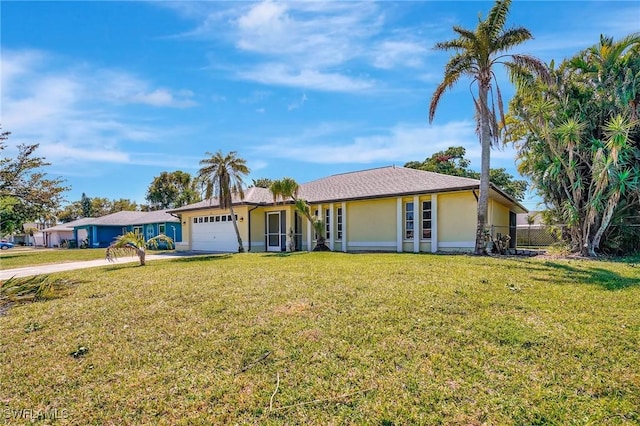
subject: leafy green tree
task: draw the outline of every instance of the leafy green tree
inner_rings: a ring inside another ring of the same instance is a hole
[[[255,187],[264,188],[269,189],[271,185],[273,182],[273,180],[268,178],[261,178],[257,179],[252,179],[253,185]]]
[[[76,201],[66,205],[65,207],[58,211],[56,215],[59,221],[63,223],[74,221],[82,217],[82,207],[79,201]]]
[[[118,236],[112,244],[108,248],[107,246],[105,257],[109,262],[113,262],[118,256],[128,254],[139,256],[140,266],[144,266],[146,263],[146,248],[157,249],[159,245],[159,242],[165,242],[169,249],[173,249],[173,240],[168,236],[161,234],[146,241],[142,234],[135,232],[129,232],[125,234]]]
[[[91,198],[89,197],[83,192],[80,199],[81,215],[83,217],[93,217]]]
[[[322,219],[315,215],[311,215],[311,209],[309,204],[305,199],[298,198],[299,184],[292,178],[286,177],[279,180],[273,180],[269,188],[273,196],[274,203],[291,199],[294,203],[296,210],[305,217],[311,224],[316,234],[316,246],[313,251],[326,251],[330,249],[326,245],[326,241],[324,235],[324,223]]]
[[[520,87],[511,103],[507,129],[508,140],[516,144],[520,161],[519,168],[522,173],[530,177],[547,205],[556,222],[567,225],[566,233],[574,252],[587,256],[596,256],[599,251],[631,251],[640,246],[638,207],[640,203],[640,124],[637,119],[640,109],[640,32],[616,41],[602,35],[599,43],[564,62],[557,68],[552,64],[553,83],[538,81],[535,86]]]
[[[2,232],[13,232],[20,229],[25,221],[35,221],[58,209],[62,201],[63,195],[69,188],[63,185],[63,180],[58,178],[54,179],[48,179],[42,169],[51,164],[46,162],[44,158],[34,156],[39,144],[27,145],[21,144],[17,146],[18,153],[16,157],[0,157],[0,221],[2,228]],[[0,152],[4,151],[7,147],[6,141],[10,135],[10,132],[0,132]]]
[[[173,172],[163,172],[158,176],[154,178],[147,191],[146,199],[150,204],[151,209],[156,210],[175,208],[200,201],[200,197],[196,189],[196,182],[189,173],[177,170]]]
[[[427,158],[423,162],[413,161],[406,163],[404,167],[463,177],[467,177],[475,179],[480,179],[480,173],[474,171],[468,168],[470,163],[469,159],[463,158],[466,152],[465,147],[449,147],[447,150],[438,152]],[[524,199],[528,185],[527,181],[521,180],[517,180],[503,168],[490,169],[490,182],[520,201]]]
[[[101,217],[109,214],[113,212],[113,204],[108,198],[100,197],[90,197],[91,209],[91,213],[92,217]]]
[[[136,202],[129,199],[120,198],[116,200],[114,199],[111,203],[111,208],[109,213],[113,213],[121,211],[138,211],[139,207]]]
[[[452,30],[459,35],[457,39],[436,43],[435,49],[455,52],[445,67],[444,77],[432,96],[429,113],[429,121],[432,122],[438,105],[445,91],[452,88],[463,77],[469,77],[478,90],[478,98],[474,97],[475,110],[481,147],[480,193],[479,198],[475,253],[480,254],[485,253],[484,235],[488,209],[488,200],[490,184],[490,150],[492,143],[497,143],[500,131],[499,122],[504,123],[502,98],[495,76],[494,66],[503,65],[513,81],[523,83],[532,80],[535,75],[547,76],[548,72],[543,62],[529,55],[504,53],[512,48],[532,38],[531,32],[523,27],[504,29],[511,0],[497,0],[485,20],[479,20],[476,30],[469,30],[455,25]],[[496,90],[496,101],[500,115],[499,120],[495,111],[494,97],[488,97],[494,86]]]
[[[201,168],[198,173],[198,180],[203,184],[205,191],[205,198],[210,199],[214,196],[217,198],[220,209],[230,209],[232,221],[237,238],[238,246],[238,252],[244,252],[244,248],[237,224],[236,216],[233,209],[233,195],[237,196],[240,200],[244,199],[244,186],[243,177],[249,174],[250,171],[245,162],[247,161],[237,156],[237,152],[233,151],[225,155],[220,150],[214,154],[206,152],[209,157],[200,161]]]

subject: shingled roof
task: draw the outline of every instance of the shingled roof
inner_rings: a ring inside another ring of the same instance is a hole
[[[88,224],[96,218],[82,218],[70,222],[62,223],[52,227],[47,228],[42,230],[44,232],[69,231],[73,231],[74,226],[79,226]]]
[[[301,185],[299,193],[300,197],[313,203],[373,198],[455,190],[475,188],[479,187],[479,180],[440,174],[408,168],[392,166],[384,167],[334,175],[320,179]]]
[[[333,175],[300,185],[299,192],[299,197],[313,204],[385,197],[454,191],[473,189],[479,189],[480,180],[442,174],[395,166],[377,168]],[[234,196],[233,204],[249,204],[253,205],[273,203],[273,197],[268,189],[253,187],[244,192],[246,197],[242,200]],[[196,210],[220,206],[216,198],[171,210],[173,212]],[[492,185],[492,189],[499,198],[514,205],[519,212],[527,210],[510,196]]]
[[[232,200],[233,204],[249,204],[253,205],[273,203],[273,197],[270,191],[266,188],[252,187],[245,190],[245,199],[240,199],[237,195],[233,195]],[[219,202],[217,198],[212,198],[178,208],[170,210],[172,212],[178,212],[211,208],[215,208],[219,207]]]
[[[143,212],[139,211],[122,211],[89,220],[77,226],[97,225],[110,226],[141,225],[145,224],[171,222],[179,222],[179,219],[169,213],[168,210],[160,210],[158,211]]]

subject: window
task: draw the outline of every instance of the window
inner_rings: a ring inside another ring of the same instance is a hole
[[[432,223],[432,206],[431,201],[422,201],[422,239],[430,239],[432,235],[431,233]]]
[[[204,217],[204,222],[207,223],[209,222],[209,217],[207,216]]]
[[[199,217],[198,219],[198,223],[203,223],[203,217]]]
[[[198,223],[197,217],[194,217],[193,220],[194,225],[195,224]]]
[[[337,211],[336,219],[337,229],[337,240],[342,240],[342,233],[343,227],[342,220],[342,208],[338,208]]]
[[[223,215],[221,220],[224,222],[226,222],[227,218],[226,214],[224,217]]]
[[[214,222],[215,220],[215,216],[210,216],[209,220],[210,222]]]
[[[134,226],[133,228],[133,232],[136,234],[142,235],[143,231],[143,227],[141,226]]]
[[[325,209],[325,237],[328,241],[331,237],[331,232],[330,215],[331,213],[329,209]]]
[[[126,234],[127,233],[127,229],[128,228],[124,227],[122,229],[122,235]]]
[[[405,232],[404,239],[414,239],[414,202],[405,202]]]
[[[219,222],[221,221],[221,217],[219,216],[215,216],[215,222]]]
[[[166,231],[165,228],[165,224],[159,224],[158,226],[159,234],[165,235]]]

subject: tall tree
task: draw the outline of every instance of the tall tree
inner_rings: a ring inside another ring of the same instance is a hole
[[[450,175],[476,179],[480,179],[480,173],[469,169],[470,161],[464,157],[466,151],[464,147],[459,146],[457,147],[449,147],[447,150],[438,152],[427,158],[423,162],[416,161],[412,161],[405,164],[404,167]],[[490,182],[520,201],[524,199],[528,184],[525,180],[517,180],[503,168],[490,169]]]
[[[81,213],[82,217],[93,217],[91,198],[89,197],[83,192],[80,199]]]
[[[477,86],[478,98],[473,97],[481,149],[480,193],[478,203],[478,211],[475,254],[485,254],[484,234],[487,217],[490,182],[490,149],[493,143],[497,143],[500,129],[499,122],[504,122],[502,97],[494,73],[494,67],[501,64],[505,67],[512,81],[522,83],[532,80],[536,74],[546,77],[548,73],[545,64],[533,56],[518,54],[505,54],[508,50],[528,40],[533,38],[528,29],[521,27],[505,29],[506,22],[511,0],[497,0],[485,20],[480,20],[474,31],[454,25],[453,30],[459,37],[453,40],[437,43],[435,49],[455,52],[445,67],[444,77],[432,96],[429,113],[429,121],[433,122],[435,113],[442,96],[447,89],[451,89],[462,77],[466,76]],[[500,117],[497,117],[493,95],[489,101],[489,93],[493,94],[492,82],[496,90],[496,100]]]
[[[557,69],[552,65],[553,83],[537,82],[536,86],[520,88],[511,103],[506,136],[516,144],[520,161],[519,170],[529,176],[542,196],[556,222],[566,224],[566,233],[574,251],[586,256],[596,256],[599,251],[621,252],[635,250],[640,246],[640,219],[637,212],[640,200],[640,124],[637,119],[640,113],[640,33],[635,33],[616,41],[602,35],[599,43],[564,62]]]
[[[200,161],[201,168],[198,173],[198,180],[204,185],[205,191],[205,198],[210,200],[214,196],[217,198],[220,209],[230,209],[232,221],[237,238],[238,246],[238,252],[244,252],[244,249],[236,218],[233,207],[233,195],[237,196],[240,200],[244,199],[244,186],[243,177],[249,174],[250,171],[245,162],[247,161],[237,156],[237,152],[233,151],[225,155],[220,150],[214,154],[206,151],[207,158]]]
[[[27,145],[21,144],[17,146],[18,152],[16,157],[0,157],[0,220],[4,232],[10,228],[14,230],[21,228],[24,221],[34,221],[46,216],[59,208],[63,195],[69,188],[63,185],[63,179],[48,179],[42,169],[50,164],[42,157],[34,156],[39,144]],[[0,132],[0,152],[4,151],[7,146],[5,141],[10,136],[10,132]]]
[[[196,182],[189,173],[178,170],[173,172],[163,172],[158,176],[154,178],[147,191],[146,198],[153,210],[160,210],[179,207],[196,202],[200,201],[200,197],[196,189]]]

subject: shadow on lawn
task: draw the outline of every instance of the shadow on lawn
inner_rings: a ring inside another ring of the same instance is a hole
[[[173,259],[173,262],[195,262],[212,261],[228,259],[232,257],[232,254],[227,253],[225,254],[217,254],[203,255],[199,255],[180,257]]]
[[[607,290],[619,290],[640,285],[640,267],[636,277],[626,277],[622,276],[618,273],[606,269],[601,267],[590,267],[578,268],[566,263],[546,261],[543,265],[547,267],[564,273],[564,278],[570,282],[581,282],[587,284],[593,284],[598,285]],[[631,266],[633,269],[638,267]]]
[[[266,253],[261,255],[261,257],[280,257],[299,256],[307,254],[309,253],[305,251],[300,251],[296,252],[280,252]]]

